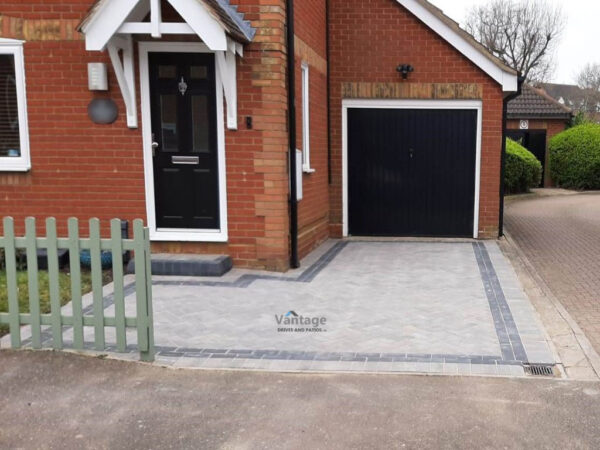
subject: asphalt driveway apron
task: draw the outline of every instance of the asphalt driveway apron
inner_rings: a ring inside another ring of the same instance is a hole
[[[177,367],[305,371],[409,372],[494,375],[524,375],[523,365],[527,363],[554,364],[554,358],[546,342],[543,330],[510,265],[494,242],[368,242],[331,240],[303,260],[302,268],[282,275],[237,269],[220,278],[153,277],[153,291],[157,363]],[[130,313],[135,313],[135,288],[131,282],[127,289],[126,305]],[[107,317],[113,313],[110,293],[105,300]],[[135,333],[130,333],[128,341],[135,344]],[[123,357],[136,358],[132,344],[132,353]],[[107,329],[107,342],[114,338]],[[67,330],[65,340],[71,339]]]

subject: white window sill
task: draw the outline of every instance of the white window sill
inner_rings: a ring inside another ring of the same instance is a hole
[[[5,162],[0,160],[0,173],[3,172],[27,172],[31,170],[31,166],[28,164],[18,163],[13,163]]]
[[[311,174],[316,172],[316,169],[304,166],[302,169],[304,174]]]

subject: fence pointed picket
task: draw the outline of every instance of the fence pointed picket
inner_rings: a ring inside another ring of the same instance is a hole
[[[126,335],[125,312],[124,289],[123,258],[123,251],[121,225],[120,219],[112,219],[111,224],[112,267],[113,269],[115,314],[116,326],[117,348],[119,352],[126,352]]]
[[[95,349],[102,352],[105,348],[104,312],[103,296],[102,275],[101,247],[100,234],[100,222],[98,218],[94,218],[89,220],[90,234],[90,246],[91,268],[93,299],[93,308],[95,339]]]
[[[31,325],[32,347],[35,349],[41,349],[41,330],[40,307],[40,301],[38,279],[38,266],[37,253],[36,230],[36,220],[32,217],[28,217],[25,222],[26,230],[26,250],[27,264],[28,282],[29,308],[31,319]]]
[[[69,218],[68,223],[68,237],[71,286],[71,294],[73,317],[73,345],[75,349],[79,350],[83,349],[84,343],[83,320],[81,283],[80,256],[79,233],[79,228],[78,219],[74,218]]]
[[[147,288],[146,283],[150,281],[147,277],[145,253],[145,236],[143,222],[137,218],[134,222],[134,244],[135,252],[134,256],[135,260],[136,292],[137,325],[138,345],[143,360],[149,349],[148,334],[148,317]]]
[[[11,337],[11,344],[12,348],[19,348],[21,344],[19,308],[17,288],[16,257],[14,226],[13,217],[5,217],[3,221],[5,247],[5,256],[8,300],[9,326]]]
[[[46,223],[46,229],[48,268],[49,290],[51,309],[51,326],[53,342],[53,348],[59,350],[63,348],[62,323],[61,303],[59,281],[56,220],[53,218],[47,218]]]

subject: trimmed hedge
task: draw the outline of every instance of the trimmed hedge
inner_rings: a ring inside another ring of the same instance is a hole
[[[532,153],[515,141],[507,138],[506,147],[505,187],[506,193],[512,194],[526,192],[531,188],[538,187],[541,181],[542,175],[542,165]]]
[[[573,189],[600,189],[600,125],[589,123],[574,127],[555,136],[550,140],[549,151],[550,172],[553,180],[558,186]]]

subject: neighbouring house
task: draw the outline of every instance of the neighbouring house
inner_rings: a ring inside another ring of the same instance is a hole
[[[518,89],[517,73],[492,55],[437,8],[422,0],[22,0],[0,4],[0,212],[22,221],[27,216],[56,216],[64,233],[68,216],[128,219],[143,217],[149,226],[154,253],[229,254],[237,266],[285,270],[325,239],[354,235],[377,236],[416,236],[496,238],[500,229],[503,105]]]
[[[550,96],[562,104],[571,109],[574,113],[582,112],[590,119],[600,123],[600,92],[582,88],[576,85],[546,83],[542,83],[539,87],[545,91]]]
[[[544,91],[527,84],[524,84],[520,95],[508,102],[507,115],[507,136],[520,142],[523,146],[533,153],[542,164],[543,168],[541,186],[548,187],[552,186],[549,169],[548,143],[553,136],[565,130],[569,125],[573,115],[571,109],[555,100]]]

